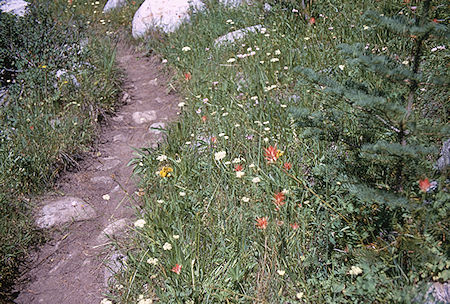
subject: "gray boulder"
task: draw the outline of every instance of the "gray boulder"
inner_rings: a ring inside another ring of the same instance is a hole
[[[103,9],[103,13],[105,13],[111,10],[122,7],[123,6],[127,3],[126,2],[125,0],[108,0]]]
[[[138,38],[144,36],[147,31],[154,28],[158,28],[165,32],[173,32],[184,22],[189,20],[189,13],[190,9],[202,9],[205,5],[199,0],[145,0],[134,15],[132,23],[132,34],[134,38]]]
[[[4,1],[0,1],[0,10],[4,12],[13,14],[17,16],[23,16],[26,14],[28,2],[21,0],[8,0]]]

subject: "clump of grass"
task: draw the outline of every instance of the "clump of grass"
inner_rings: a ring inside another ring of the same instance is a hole
[[[127,270],[119,276],[120,285],[115,292],[116,301],[130,304],[138,299],[157,298],[163,303],[281,303],[297,301],[301,303],[408,302],[417,293],[414,269],[405,264],[393,266],[396,247],[376,248],[367,243],[374,227],[370,222],[361,229],[354,207],[345,200],[346,191],[337,180],[320,178],[334,175],[325,164],[332,159],[331,147],[323,141],[306,137],[295,122],[290,108],[302,105],[319,110],[325,105],[320,98],[328,98],[293,72],[294,67],[301,65],[339,78],[346,64],[338,53],[337,44],[365,41],[370,48],[389,42],[402,49],[401,41],[394,41],[371,29],[361,15],[369,8],[388,13],[407,13],[409,8],[400,1],[378,4],[371,1],[329,1],[311,5],[309,13],[314,19],[305,19],[301,10],[280,4],[265,13],[260,6],[231,8],[209,3],[207,10],[192,14],[190,22],[161,40],[150,40],[149,47],[159,53],[178,72],[173,81],[184,91],[180,121],[169,128],[167,142],[156,149],[143,149],[135,162],[135,172],[142,177],[145,195],[135,239],[129,245]],[[214,46],[214,39],[235,29],[261,24],[264,29],[257,33],[250,33],[241,41],[222,47]],[[442,254],[442,247],[425,236],[422,241]],[[423,271],[420,276],[426,279],[443,272]],[[350,117],[341,117],[350,126]],[[419,255],[426,256],[431,252],[424,250]]]

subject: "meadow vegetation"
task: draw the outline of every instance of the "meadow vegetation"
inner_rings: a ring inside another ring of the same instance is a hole
[[[117,303],[145,303],[157,298],[162,303],[410,303],[414,298],[419,301],[430,283],[450,280],[449,242],[448,169],[438,170],[435,165],[443,142],[448,139],[448,8],[443,1],[431,1],[428,9],[423,8],[424,1],[382,1],[318,0],[303,8],[295,1],[268,1],[272,8],[265,11],[263,1],[233,9],[210,0],[202,11],[193,11],[189,22],[170,35],[153,31],[144,46],[159,56],[173,77],[167,88],[176,89],[180,95],[180,119],[165,130],[168,139],[156,149],[143,148],[131,164],[142,179],[142,205],[137,211],[134,239],[120,247],[127,255],[126,269],[120,273],[109,297]],[[76,164],[77,157],[88,150],[94,139],[98,121],[116,108],[119,75],[114,66],[114,42],[123,34],[140,2],[129,1],[124,9],[102,14],[103,1],[33,1],[30,14],[22,19],[0,14],[0,64],[9,70],[1,83],[10,89],[0,108],[0,223],[1,287],[3,291],[17,273],[18,262],[39,238],[30,220],[31,198],[51,184],[61,171]],[[214,45],[215,39],[233,30],[260,24],[262,29],[233,44]],[[403,22],[422,16],[414,34],[382,18],[393,16]],[[378,68],[379,64],[390,64],[392,72]],[[415,56],[420,39],[420,56]]]
[[[145,302],[152,298],[167,303],[408,303],[420,299],[431,282],[448,282],[450,269],[448,234],[449,199],[447,169],[438,170],[435,165],[443,142],[448,139],[448,8],[440,1],[431,1],[429,8],[416,1],[365,1],[331,0],[314,2],[304,9],[297,2],[273,1],[269,11],[259,2],[247,7],[228,8],[211,1],[203,11],[193,12],[190,23],[167,35],[154,32],[147,45],[175,74],[170,85],[181,90],[180,120],[167,129],[167,140],[156,149],[144,148],[134,161],[135,171],[142,179],[143,206],[139,210],[135,239],[124,248],[128,253],[126,270],[120,276],[111,297],[121,303]],[[235,43],[215,45],[215,39],[234,30],[260,24],[263,28]]]

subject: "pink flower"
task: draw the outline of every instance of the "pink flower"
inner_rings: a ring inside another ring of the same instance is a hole
[[[423,179],[425,180],[419,180],[419,187],[421,191],[426,192],[428,191],[431,186],[431,185],[428,178]]]
[[[177,274],[180,274],[182,267],[182,265],[177,264],[170,270],[173,272]]]

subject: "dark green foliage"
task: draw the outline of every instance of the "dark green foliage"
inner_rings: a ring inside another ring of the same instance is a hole
[[[448,231],[449,204],[443,199],[448,197],[448,177],[445,172],[436,171],[434,164],[439,156],[440,146],[450,135],[446,126],[448,114],[448,92],[444,89],[449,83],[448,71],[444,75],[438,68],[442,59],[428,51],[427,45],[434,41],[446,41],[449,36],[448,26],[431,21],[436,12],[436,3],[425,1],[413,16],[388,17],[378,12],[369,12],[364,15],[380,33],[385,32],[386,36],[380,38],[381,46],[369,47],[362,43],[339,45],[340,55],[347,60],[342,73],[336,73],[335,77],[303,67],[296,68],[302,78],[298,86],[304,86],[304,78],[316,86],[315,95],[321,98],[320,106],[311,108],[306,100],[293,111],[303,136],[323,142],[327,150],[321,169],[313,171],[316,178],[328,182],[339,181],[345,190],[340,196],[341,208],[346,211],[345,216],[352,219],[352,223],[360,237],[359,245],[373,244],[370,263],[365,253],[353,253],[356,261],[382,266],[385,279],[397,281],[400,285],[409,285],[423,279],[445,280],[447,270],[429,266],[449,262]],[[426,178],[436,180],[436,186],[420,191],[418,181]],[[376,293],[376,284],[382,284],[381,276],[372,280],[378,281],[368,293]],[[428,112],[430,105],[436,103],[441,111]],[[438,232],[429,233],[438,226]],[[321,191],[319,182],[315,189]],[[389,46],[381,50],[383,44]],[[424,248],[425,243],[432,248]]]

